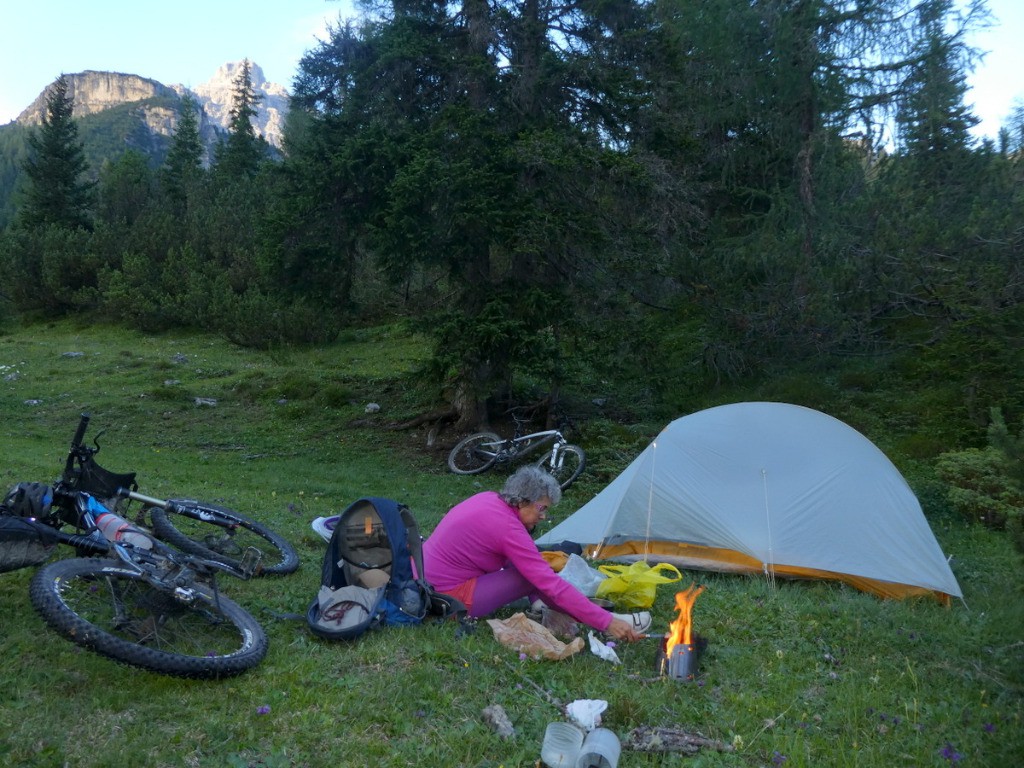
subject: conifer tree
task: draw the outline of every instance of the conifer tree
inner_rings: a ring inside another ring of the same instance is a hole
[[[203,148],[199,133],[198,105],[190,95],[186,94],[181,103],[181,110],[172,143],[163,167],[163,180],[165,190],[168,196],[176,205],[184,206],[190,191],[202,173]]]
[[[965,71],[970,64],[971,50],[960,40],[946,31],[946,23],[953,9],[952,0],[927,0],[917,8],[920,39],[915,64],[907,84],[907,95],[897,115],[901,138],[908,154],[922,158],[940,156],[969,149],[973,142],[969,130],[979,122],[964,103],[967,88]]]
[[[51,88],[46,100],[46,109],[41,128],[29,138],[30,154],[23,167],[28,179],[28,185],[24,204],[19,213],[20,224],[30,227],[52,224],[73,228],[90,228],[95,183],[85,178],[88,166],[73,115],[73,100],[68,94],[68,82],[62,74]]]
[[[252,121],[257,113],[257,108],[261,98],[255,91],[251,75],[251,64],[247,58],[243,63],[234,84],[233,99],[227,138],[218,148],[216,155],[216,170],[226,178],[235,178],[252,177],[257,173],[263,160],[268,157],[268,146],[266,140],[256,134]]]

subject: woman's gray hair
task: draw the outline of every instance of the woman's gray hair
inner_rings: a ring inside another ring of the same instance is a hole
[[[536,502],[541,498],[548,497],[553,505],[558,503],[561,498],[561,489],[559,483],[553,476],[536,466],[527,465],[520,468],[507,479],[500,493],[501,498],[511,506],[518,508]]]

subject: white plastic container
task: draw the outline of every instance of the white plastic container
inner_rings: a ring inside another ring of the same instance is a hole
[[[599,727],[592,730],[586,737],[581,745],[579,754],[575,764],[575,768],[616,768],[621,754],[621,745],[618,737],[614,732],[606,728]]]
[[[557,721],[549,724],[546,729],[541,751],[541,760],[549,768],[574,768],[584,740],[584,734],[579,728],[568,722]]]

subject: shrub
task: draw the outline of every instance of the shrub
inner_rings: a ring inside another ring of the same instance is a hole
[[[936,467],[940,477],[951,486],[948,492],[950,503],[963,517],[971,521],[980,521],[987,527],[1000,530],[1005,528],[1009,517],[1020,514],[1024,507],[1024,495],[1004,470],[1004,458],[1000,451],[992,447],[980,449],[974,448],[962,451],[945,453],[938,457]]]

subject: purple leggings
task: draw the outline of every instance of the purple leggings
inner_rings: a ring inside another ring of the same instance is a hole
[[[472,600],[472,606],[469,612],[470,617],[482,617],[515,600],[528,596],[533,600],[539,597],[535,587],[514,567],[510,566],[501,570],[483,575],[477,578]]]

